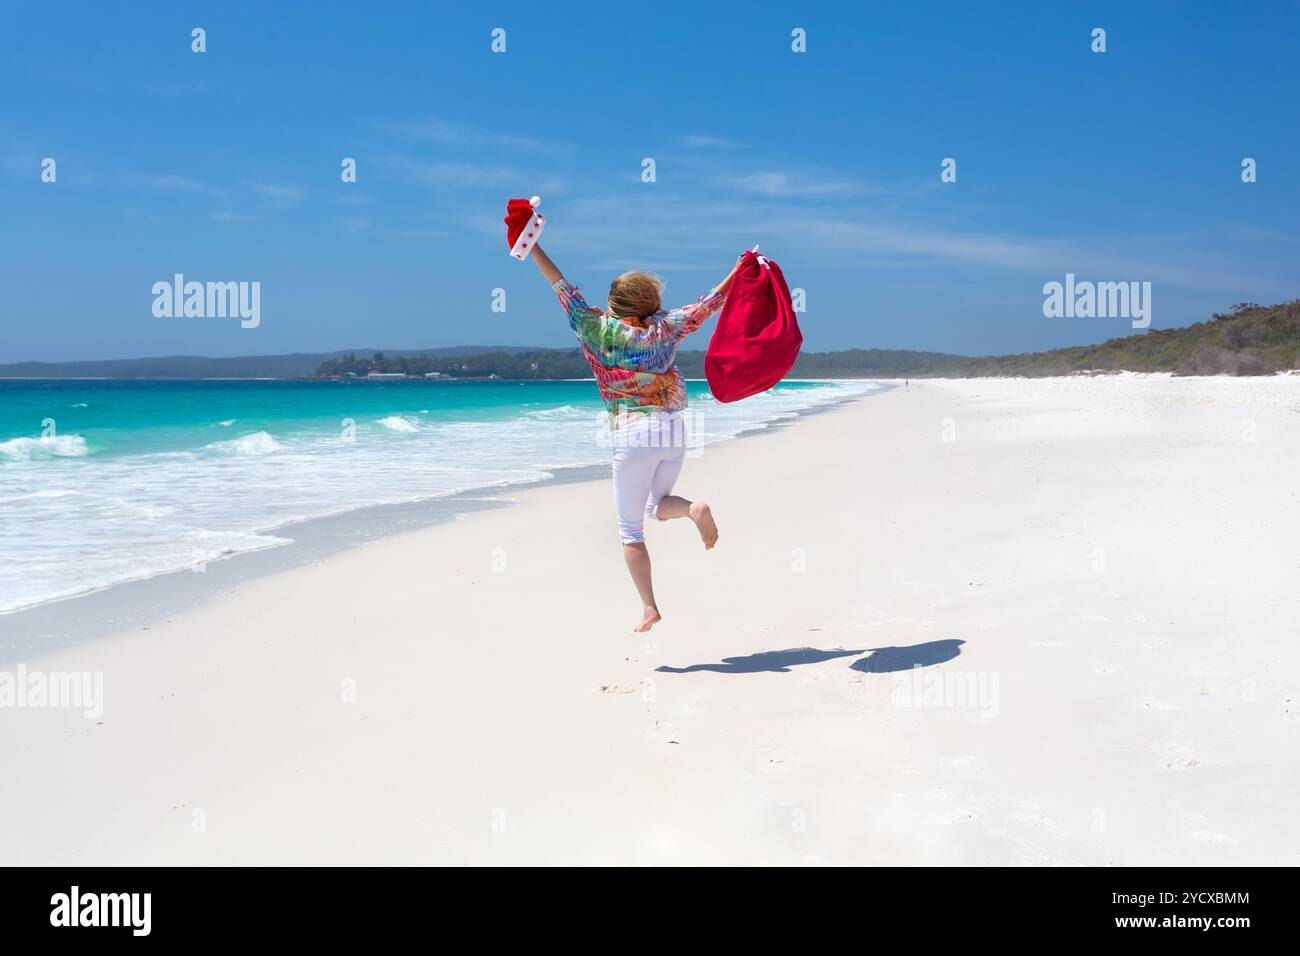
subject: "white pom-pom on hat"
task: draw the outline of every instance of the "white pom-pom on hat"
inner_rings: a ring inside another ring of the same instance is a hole
[[[535,208],[540,205],[541,199],[539,196],[532,196],[529,200],[530,205]]]

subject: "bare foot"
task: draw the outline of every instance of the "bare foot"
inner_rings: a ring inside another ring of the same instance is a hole
[[[657,623],[662,619],[660,613],[657,608],[651,607],[647,607],[644,612],[643,620],[633,629],[633,633],[643,633],[647,632]]]
[[[693,502],[689,509],[689,515],[696,525],[699,531],[706,550],[714,548],[719,536],[719,532],[709,506],[702,502]]]

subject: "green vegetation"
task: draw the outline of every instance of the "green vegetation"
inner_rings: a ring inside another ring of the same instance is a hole
[[[864,349],[802,354],[791,375],[798,378],[1041,376],[1114,371],[1166,371],[1182,375],[1262,375],[1300,367],[1300,300],[1267,307],[1244,302],[1206,322],[1184,327],[1133,334],[1098,344],[1016,355],[973,357],[918,351]],[[456,346],[433,349],[312,353],[216,358],[186,356],[51,363],[27,362],[0,364],[0,377],[148,379],[249,378],[365,377],[371,370],[420,377],[431,371],[447,378],[557,379],[590,378],[590,369],[578,348],[547,349],[508,347]],[[679,351],[676,363],[689,378],[703,377],[704,351]]]
[[[349,354],[321,363],[317,374],[328,377],[347,376],[365,377],[369,372],[402,373],[419,378],[433,371],[446,378],[485,378],[493,376],[504,379],[570,379],[591,377],[590,369],[580,349],[544,349],[451,356],[426,354],[390,356],[378,351],[367,358]],[[829,353],[803,353],[791,374],[795,377],[857,377],[868,373],[878,375],[898,373],[940,362],[972,360],[936,353],[887,350],[851,350]],[[694,350],[678,352],[676,364],[687,377],[702,377],[705,352]]]
[[[317,375],[331,377],[352,374],[363,378],[371,371],[386,373],[404,373],[419,378],[432,371],[449,378],[487,378],[493,376],[506,379],[568,379],[590,377],[590,368],[579,349],[552,349],[497,351],[456,355],[421,353],[393,355],[377,352],[363,358],[352,353],[321,363]]]
[[[947,358],[933,362],[923,362],[907,371],[912,376],[1049,376],[1091,371],[1163,371],[1181,375],[1263,375],[1300,367],[1300,300],[1264,308],[1252,303],[1239,303],[1227,314],[1215,314],[1212,320],[1180,328],[1158,330],[1109,340],[1097,345],[1072,347],[1037,353],[979,358]]]
[[[966,357],[938,353],[875,349],[801,354],[791,375],[806,378],[866,377],[916,377],[1049,376],[1092,371],[1165,371],[1183,375],[1261,375],[1300,367],[1300,299],[1268,308],[1245,302],[1205,322],[1181,328],[1151,331],[1113,339],[1097,345],[1071,347],[1043,352],[989,357]],[[369,371],[402,372],[417,377],[433,371],[450,378],[566,379],[590,377],[590,370],[579,349],[556,349],[483,351],[472,354],[405,353],[386,355],[380,351],[364,359],[351,353],[323,362],[316,371],[318,376],[365,376]],[[704,351],[679,351],[677,365],[687,377],[702,377]]]

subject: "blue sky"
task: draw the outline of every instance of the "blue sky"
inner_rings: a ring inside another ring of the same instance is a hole
[[[1091,342],[1132,332],[1127,320],[1044,318],[1042,284],[1072,272],[1084,279],[1152,282],[1153,329],[1191,323],[1243,299],[1270,303],[1300,296],[1300,130],[1295,63],[1300,9],[1295,3],[991,4],[460,4],[159,2],[0,6],[0,362],[184,354],[220,355],[476,344],[571,345],[562,315],[534,267],[507,257],[501,218],[506,197],[542,193],[549,220],[544,243],[565,273],[600,301],[613,273],[648,267],[667,276],[669,305],[694,299],[722,276],[740,249],[758,241],[806,295],[805,348],[884,347],[989,354]],[[263,319],[255,330],[229,320],[155,318],[150,287],[178,271],[195,280],[260,281]],[[340,182],[342,157],[358,160],[358,183]],[[1241,183],[1242,157],[1258,160],[1258,183]],[[957,159],[957,183],[939,182],[943,158]],[[1092,28],[1107,29],[1107,53],[1090,52]],[[57,183],[40,182],[42,158],[57,159]],[[191,52],[191,28],[207,29],[207,53]],[[506,54],[490,52],[492,28],[506,29]],[[793,28],[807,30],[807,53],[790,51]],[[643,158],[655,159],[657,182],[641,182]],[[496,287],[506,289],[508,312],[490,310]]]

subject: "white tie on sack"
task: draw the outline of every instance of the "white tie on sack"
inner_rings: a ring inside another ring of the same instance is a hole
[[[771,269],[766,258],[761,255],[757,257],[760,264],[765,268]],[[757,255],[759,248],[759,244],[756,244],[751,251]]]

